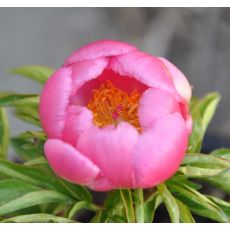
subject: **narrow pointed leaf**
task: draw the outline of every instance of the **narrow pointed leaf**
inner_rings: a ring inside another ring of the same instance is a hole
[[[164,184],[161,184],[157,186],[159,193],[160,193],[164,203],[168,211],[170,218],[173,223],[179,223],[179,208],[174,197],[173,196]]]
[[[5,109],[1,107],[0,108],[0,158],[4,159],[7,158],[8,147],[9,143],[9,130],[7,114]]]
[[[53,74],[54,70],[49,67],[45,66],[32,65],[30,66],[24,66],[16,68],[13,68],[9,70],[10,73],[23,76],[31,79],[43,84],[47,81],[49,77]]]

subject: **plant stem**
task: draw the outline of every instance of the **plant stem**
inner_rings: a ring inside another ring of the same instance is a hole
[[[136,199],[135,210],[136,219],[137,223],[144,223],[144,200],[143,189],[135,189],[135,195]]]
[[[135,214],[133,202],[131,191],[130,189],[120,189],[120,192],[121,198],[123,202],[125,208],[126,214],[127,219],[128,223],[135,223]]]

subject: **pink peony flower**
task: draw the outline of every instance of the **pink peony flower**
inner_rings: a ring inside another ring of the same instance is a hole
[[[167,60],[149,55],[128,44],[122,42],[109,40],[103,40],[92,43],[77,50],[68,57],[63,66],[54,73],[46,83],[42,92],[39,111],[42,125],[48,136],[44,151],[50,165],[57,175],[73,183],[85,185],[94,190],[102,191],[117,188],[146,188],[154,186],[166,180],[176,172],[184,156],[192,126],[192,120],[189,114],[188,104],[191,97],[191,88],[183,73]]]

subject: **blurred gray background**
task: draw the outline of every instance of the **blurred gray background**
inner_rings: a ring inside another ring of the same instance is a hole
[[[221,93],[222,99],[216,115],[209,128],[205,141],[206,149],[225,146],[230,148],[230,108],[229,104],[230,96],[229,88],[230,84],[230,8],[225,8],[0,8],[0,91],[13,90],[21,93],[30,92],[40,92],[41,88],[38,84],[18,76],[11,76],[6,73],[7,68],[28,64],[47,65],[57,69],[72,51],[89,42],[100,39],[116,39],[128,42],[151,54],[166,57],[183,71],[193,86],[193,95],[202,96],[211,91],[217,91]],[[11,117],[11,133],[14,135],[31,127]]]

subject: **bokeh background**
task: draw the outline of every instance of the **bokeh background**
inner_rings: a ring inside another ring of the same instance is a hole
[[[30,64],[47,65],[57,69],[62,64],[64,60],[72,51],[89,42],[100,39],[116,39],[128,42],[153,55],[166,57],[183,71],[193,86],[193,95],[201,97],[211,91],[217,91],[223,96],[215,116],[208,129],[204,144],[203,151],[207,152],[215,148],[230,147],[230,31],[230,8],[224,8],[0,8],[0,91],[15,91],[21,93],[39,93],[41,89],[40,85],[19,76],[11,76],[6,72],[7,68]],[[33,127],[17,120],[10,116],[11,134],[15,135]],[[158,218],[164,218],[164,209]]]

